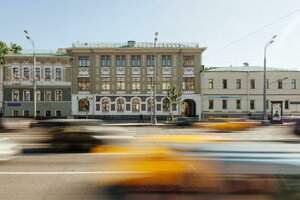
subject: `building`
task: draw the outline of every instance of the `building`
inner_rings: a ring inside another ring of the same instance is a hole
[[[154,78],[154,43],[137,43],[134,41],[128,41],[128,43],[121,44],[95,43],[90,44],[86,43],[75,43],[68,50],[69,54],[73,56],[72,91],[72,115],[79,117],[85,117],[94,116],[95,118],[110,119],[137,119],[140,114],[149,119],[152,113],[152,105]],[[166,108],[164,102],[167,97],[167,92],[171,85],[176,86],[183,93],[181,102],[173,111],[175,115],[182,114],[182,116],[201,118],[200,78],[200,73],[202,66],[202,54],[206,48],[202,48],[195,44],[157,43],[156,48],[156,64],[157,74],[156,81],[157,85],[156,100],[157,101],[156,108],[158,118],[164,119],[170,114],[170,110]]]
[[[238,117],[251,116],[251,118],[261,119],[263,112],[263,67],[243,66],[245,67],[217,67],[207,68],[202,74],[202,85],[201,83],[203,113],[204,119],[210,116],[219,117]],[[282,101],[283,115],[300,115],[300,99],[299,101],[300,89],[298,85],[300,81],[300,71],[271,68],[267,68],[267,112],[270,117],[271,110],[271,101]]]
[[[40,54],[36,54],[36,66],[35,73],[37,89],[36,92],[37,107],[36,112],[37,117],[66,117],[71,115],[71,57],[64,53],[51,53]],[[3,107],[4,117],[32,117],[34,105],[33,96],[33,85],[34,87],[33,78],[33,54],[11,54],[9,55],[4,55],[5,64],[3,66]]]

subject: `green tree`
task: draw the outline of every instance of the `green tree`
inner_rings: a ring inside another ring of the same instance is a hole
[[[175,110],[178,104],[180,103],[182,95],[174,85],[171,85],[170,89],[168,90],[167,95],[168,98],[163,101],[163,107],[169,110],[170,110],[171,114],[171,118],[173,122],[174,119],[173,110]]]
[[[21,52],[22,51],[22,47],[19,45],[15,43],[11,43],[10,47],[4,42],[0,41],[0,64],[3,64],[4,62],[4,60],[2,56],[6,55],[7,54],[17,54]]]

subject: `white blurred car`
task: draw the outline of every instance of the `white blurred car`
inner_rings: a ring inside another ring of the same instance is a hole
[[[8,138],[0,138],[0,161],[10,160],[11,159],[19,155],[20,155],[21,151],[21,147],[15,142],[12,139]]]

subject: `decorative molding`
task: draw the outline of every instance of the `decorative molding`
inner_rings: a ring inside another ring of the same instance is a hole
[[[194,72],[194,67],[184,67],[183,70],[183,75],[186,76],[195,75]]]
[[[125,75],[125,67],[116,67],[116,74],[119,75]]]
[[[110,75],[110,67],[101,67],[101,75]]]
[[[154,67],[147,67],[147,75],[154,75]]]
[[[132,75],[140,75],[141,73],[140,67],[132,67]]]
[[[171,67],[162,67],[162,75],[171,75]]]
[[[89,68],[87,67],[79,67],[78,70],[78,77],[83,77],[81,76],[85,77],[89,76]]]

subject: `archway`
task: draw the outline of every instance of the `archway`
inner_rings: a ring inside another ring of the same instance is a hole
[[[184,117],[196,117],[196,105],[195,101],[190,99],[187,99],[183,101],[181,105],[181,116]]]

